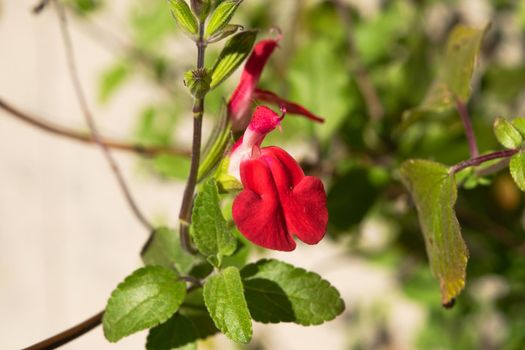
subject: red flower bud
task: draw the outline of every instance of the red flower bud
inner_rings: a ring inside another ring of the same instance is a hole
[[[241,76],[240,82],[232,95],[228,104],[228,108],[232,122],[234,130],[243,130],[249,122],[250,107],[252,102],[253,95],[263,69],[278,43],[279,39],[275,40],[268,39],[258,42],[253,49],[252,53],[248,59]]]
[[[276,48],[281,37],[280,37],[273,39],[263,40],[257,43],[248,59],[243,71],[238,85],[231,97],[228,103],[228,111],[230,119],[232,122],[232,130],[237,131],[244,130],[250,121],[250,113],[252,101],[257,99],[286,107],[289,113],[302,115],[317,122],[323,122],[324,120],[296,103],[285,100],[272,92],[256,88],[263,70],[270,56]]]

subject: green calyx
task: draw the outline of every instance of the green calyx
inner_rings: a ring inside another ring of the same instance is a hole
[[[211,77],[206,68],[198,69],[187,71],[184,75],[184,80],[185,86],[187,86],[191,94],[196,98],[203,98],[210,89]]]

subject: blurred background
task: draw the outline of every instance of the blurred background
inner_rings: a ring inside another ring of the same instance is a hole
[[[396,169],[407,158],[431,159],[451,165],[469,157],[461,122],[455,110],[424,113],[416,122],[406,123],[402,113],[419,105],[438,70],[449,31],[459,22],[482,28],[490,22],[473,81],[474,94],[468,106],[482,153],[499,148],[490,128],[495,116],[525,117],[525,1],[513,0],[466,0],[458,1],[404,0],[390,1],[368,0],[245,0],[232,22],[261,30],[260,37],[268,36],[270,27],[278,26],[285,36],[262,76],[261,86],[300,103],[327,120],[322,126],[291,116],[284,120],[283,133],[273,133],[267,143],[281,145],[301,160],[306,172],[322,177],[327,188],[330,216],[329,236],[316,246],[300,246],[292,253],[251,252],[249,260],[264,253],[317,272],[339,289],[348,309],[335,321],[309,328],[286,324],[256,325],[252,345],[240,347],[219,336],[200,342],[201,349],[489,349],[525,349],[525,222],[523,196],[506,171],[461,189],[456,209],[470,252],[466,288],[451,311],[441,308],[438,282],[432,278],[414,208],[399,181]],[[102,309],[113,287],[141,263],[139,253],[148,235],[132,215],[104,158],[96,147],[48,133],[0,110],[0,349],[20,349],[84,320]],[[165,0],[65,0],[81,79],[102,135],[144,145],[170,145],[184,150],[190,147],[191,100],[182,83],[182,73],[194,65],[195,46],[177,30]],[[88,131],[69,78],[56,12],[50,7],[37,16],[31,12],[37,0],[0,0],[0,100],[35,117],[79,131]],[[181,156],[142,157],[129,152],[113,151],[140,206],[155,223],[175,226],[189,160]],[[67,345],[63,349],[144,349],[145,331],[113,344],[106,343],[100,327]],[[229,96],[238,80],[238,73],[207,98],[205,128],[210,131],[223,99]],[[211,65],[222,45],[211,46],[207,62]]]

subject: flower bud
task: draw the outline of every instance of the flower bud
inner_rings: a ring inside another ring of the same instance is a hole
[[[191,3],[191,7],[193,12],[201,22],[204,22],[208,16],[210,12],[211,6],[211,0],[191,0],[190,3]]]
[[[184,74],[184,82],[185,86],[187,86],[191,93],[195,98],[203,98],[210,89],[210,85],[211,79],[209,72],[205,67],[201,69],[197,69],[188,71]]]

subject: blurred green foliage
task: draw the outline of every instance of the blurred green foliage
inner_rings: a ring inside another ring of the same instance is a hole
[[[381,266],[397,274],[402,294],[425,309],[425,321],[412,347],[423,349],[525,349],[525,264],[524,203],[522,194],[512,181],[507,170],[489,177],[490,183],[480,187],[477,182],[459,190],[456,212],[470,252],[466,289],[451,312],[442,309],[439,303],[439,290],[431,276],[416,214],[400,182],[397,168],[407,158],[423,158],[451,165],[469,157],[468,148],[462,125],[455,109],[418,111],[417,121],[401,128],[404,113],[421,105],[445,58],[447,37],[456,23],[472,23],[479,28],[492,23],[482,43],[468,107],[481,153],[500,148],[492,131],[492,123],[497,116],[512,118],[525,115],[525,1],[473,1],[380,1],[378,6],[353,6],[342,0],[343,10],[348,11],[347,31],[334,1],[301,1],[253,0],[242,5],[237,16],[247,28],[261,28],[263,37],[271,26],[279,26],[285,36],[263,75],[261,85],[302,104],[327,120],[321,127],[299,118],[286,117],[282,134],[273,133],[267,143],[294,145],[298,143],[311,153],[302,162],[307,172],[321,176],[327,185],[331,239],[348,242],[362,234],[361,226],[371,215],[385,219],[396,233],[388,243],[372,252],[349,246],[349,254],[362,256],[370,261],[382,261]],[[190,115],[190,96],[182,87],[182,73],[192,58],[173,53],[174,39],[179,35],[163,1],[130,0],[128,23],[132,50],[119,56],[100,77],[99,100],[107,105],[134,76],[143,75],[158,91],[157,103],[137,112],[134,136],[138,143],[153,145],[180,144],[178,129]],[[184,178],[188,170],[188,161],[166,155],[140,161],[152,173],[168,179]],[[371,118],[366,93],[356,78],[363,69],[385,112],[378,118]],[[227,84],[211,94],[207,106],[207,123],[213,121],[220,102],[229,97],[237,80],[235,76]],[[83,16],[95,16],[104,9],[102,1],[72,0],[71,7]],[[481,283],[499,286],[490,296],[483,296]],[[386,327],[382,316],[371,317],[371,327]],[[373,349],[364,342],[355,349]],[[357,321],[349,318],[349,333]],[[495,318],[499,327],[489,328]],[[476,3],[489,11],[476,9]]]

